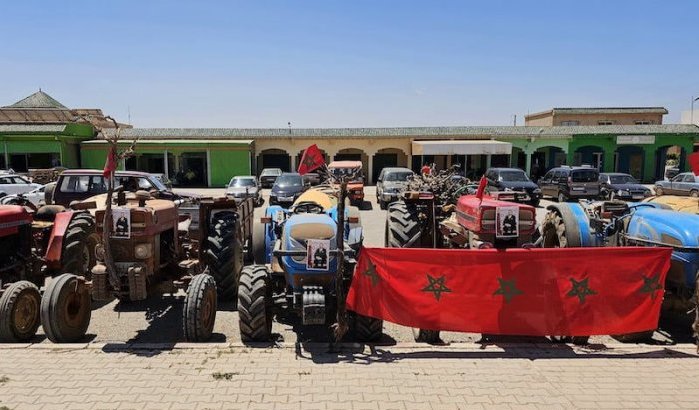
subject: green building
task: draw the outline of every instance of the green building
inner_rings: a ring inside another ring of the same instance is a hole
[[[62,166],[70,168],[80,168],[80,143],[94,136],[93,126],[83,124],[41,125],[0,125],[0,169],[11,168],[18,172],[24,172],[31,168],[50,168],[56,166]]]

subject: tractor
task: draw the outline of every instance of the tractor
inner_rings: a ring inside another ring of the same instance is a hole
[[[694,333],[699,332],[699,313],[696,308],[699,297],[699,215],[672,210],[668,205],[654,202],[630,203],[613,201],[581,201],[577,203],[561,203],[548,206],[546,216],[541,231],[544,246],[551,247],[645,246],[656,246],[671,247],[673,251],[665,285],[665,307],[684,312],[695,310]],[[651,337],[651,333],[630,335],[624,338],[637,340]]]
[[[275,314],[290,313],[299,315],[303,325],[329,325],[334,323],[336,316],[340,324],[344,319],[344,296],[351,282],[351,276],[362,241],[362,229],[357,208],[345,208],[347,181],[337,185],[316,187],[305,192],[287,209],[276,206],[268,207],[258,229],[254,234],[255,265],[244,267],[238,290],[238,309],[242,342],[262,342],[270,340],[272,321]],[[355,335],[362,341],[374,341],[381,337],[383,321],[356,314],[354,318]]]
[[[151,294],[162,293],[174,294],[181,289],[187,289],[183,311],[183,330],[186,341],[205,341],[211,336],[216,314],[218,297],[231,298],[237,294],[238,280],[247,252],[243,244],[250,243],[253,202],[249,199],[238,202],[228,198],[202,199],[199,203],[198,221],[201,241],[192,240],[189,235],[191,220],[185,216],[179,216],[177,204],[171,200],[153,199],[148,191],[140,191],[127,195],[121,191],[111,209],[111,216],[105,228],[105,209],[96,209],[96,231],[101,234],[108,230],[109,242],[101,242],[96,249],[98,261],[88,276],[64,274],[53,280],[46,289],[42,303],[42,323],[48,338],[54,342],[74,342],[83,338],[89,325],[91,313],[90,300],[108,300],[115,297],[123,303],[144,300]]]
[[[48,205],[38,208],[20,195],[16,199],[16,205],[0,205],[0,340],[12,342],[25,342],[33,339],[40,323],[41,296],[40,291],[47,277],[54,277],[64,272],[74,272],[78,274],[87,274],[94,260],[89,251],[89,244],[95,241],[93,217],[87,212],[67,210],[63,206]]]

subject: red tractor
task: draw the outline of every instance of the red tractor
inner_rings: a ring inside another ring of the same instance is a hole
[[[41,297],[40,291],[45,279],[67,271],[82,274],[88,273],[95,258],[90,252],[90,244],[96,240],[94,233],[94,218],[87,212],[67,210],[63,206],[48,205],[37,209],[28,201],[23,201],[19,198],[18,205],[0,205],[0,340],[7,342],[24,342],[33,339],[40,323]]]
[[[487,196],[466,195],[453,198],[447,198],[429,191],[409,191],[404,192],[398,202],[392,203],[388,209],[385,236],[385,247],[446,248],[468,248],[472,249],[525,247],[538,245],[539,234],[536,227],[535,208],[529,205],[503,201]],[[435,343],[439,341],[439,331],[422,329],[414,329],[415,341],[422,342]],[[441,192],[450,191],[446,189]]]

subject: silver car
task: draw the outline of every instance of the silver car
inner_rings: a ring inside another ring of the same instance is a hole
[[[685,172],[677,175],[669,181],[659,181],[655,182],[655,189],[656,195],[665,195],[663,194],[684,196],[699,197],[699,177],[694,175],[692,172]]]
[[[264,200],[260,194],[258,181],[255,176],[237,176],[232,178],[226,188],[226,195],[235,199],[242,199],[248,197],[252,197],[254,200],[255,206],[261,206],[264,202]]]
[[[23,194],[42,187],[42,185],[31,182],[23,176],[9,174],[0,175],[0,198],[9,195]]]
[[[388,204],[398,199],[399,193],[406,187],[408,178],[414,175],[413,171],[407,168],[397,167],[386,167],[388,168],[383,168],[377,180],[376,188],[377,194],[377,201],[379,204],[381,209],[386,209]]]

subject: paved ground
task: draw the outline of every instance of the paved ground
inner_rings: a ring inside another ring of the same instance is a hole
[[[0,409],[254,409],[412,409],[503,408],[697,408],[699,393],[695,383],[699,378],[699,362],[692,346],[677,346],[670,348],[630,346],[611,346],[596,349],[527,345],[423,347],[404,346],[387,349],[350,346],[333,353],[324,345],[304,345],[276,348],[252,348],[204,345],[132,349],[119,343],[66,346],[59,350],[53,346],[39,345],[0,348]]]

